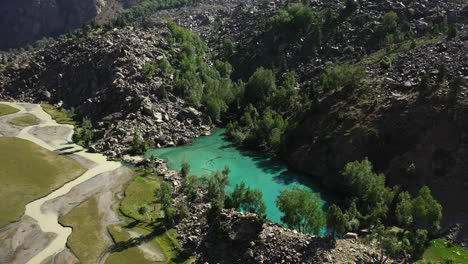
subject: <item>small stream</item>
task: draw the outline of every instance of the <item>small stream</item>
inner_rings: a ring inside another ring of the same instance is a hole
[[[277,158],[269,157],[267,155],[257,152],[240,150],[227,140],[224,133],[225,129],[221,129],[209,136],[203,137],[196,140],[190,145],[175,147],[149,150],[146,154],[147,157],[154,156],[165,159],[171,169],[179,170],[182,162],[186,162],[190,164],[192,173],[199,176],[206,174],[211,174],[217,170],[222,170],[226,164],[231,168],[230,178],[231,185],[227,187],[227,191],[232,191],[236,184],[243,182],[248,186],[255,189],[260,189],[263,193],[264,201],[267,207],[267,218],[272,221],[280,223],[282,214],[276,206],[275,201],[280,191],[293,184],[305,186],[316,193],[320,193],[324,208],[330,200],[332,196],[326,194],[310,177],[306,177],[289,169],[286,164]]]

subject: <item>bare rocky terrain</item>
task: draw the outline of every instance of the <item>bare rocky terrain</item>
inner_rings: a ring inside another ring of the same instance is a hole
[[[171,48],[162,31],[127,28],[116,30],[110,33],[89,36],[79,41],[71,39],[62,41],[45,50],[40,50],[12,58],[12,62],[4,71],[4,77],[0,90],[0,98],[19,100],[27,102],[49,102],[69,109],[73,107],[80,116],[89,117],[96,123],[95,132],[99,139],[90,149],[115,157],[120,157],[125,153],[132,140],[135,128],[146,139],[152,140],[159,146],[173,146],[188,143],[190,140],[210,132],[211,126],[199,111],[189,106],[182,98],[171,95],[173,74],[160,73],[148,80],[142,73],[143,65],[153,59],[160,60],[164,58],[175,64],[175,60],[168,52]]]

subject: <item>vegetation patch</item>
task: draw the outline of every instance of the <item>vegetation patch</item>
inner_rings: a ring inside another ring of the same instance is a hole
[[[191,263],[192,259],[181,259],[180,254],[182,247],[177,239],[177,230],[166,228],[164,224],[164,214],[161,209],[161,205],[156,198],[156,193],[160,192],[161,184],[162,180],[158,177],[153,175],[148,175],[145,170],[136,169],[139,176],[135,177],[129,184],[125,192],[125,196],[120,204],[119,212],[125,223],[120,225],[114,225],[107,227],[115,244],[106,262],[110,264],[145,263]]]
[[[93,263],[97,263],[101,255],[111,244],[103,236],[100,222],[102,215],[99,210],[97,198],[91,198],[72,210],[66,215],[60,218],[59,220],[62,225],[73,227],[73,233],[68,237],[67,245],[78,258],[82,264]]]
[[[413,49],[421,47],[425,45],[438,42],[442,40],[442,37],[426,36],[417,39],[409,40],[399,43],[395,45],[390,48],[383,48],[373,53],[360,61],[357,65],[362,65],[366,66],[378,63],[385,63],[390,60],[391,60],[399,53],[407,52]]]
[[[35,115],[31,114],[26,114],[26,115],[19,117],[13,119],[9,121],[11,124],[24,127],[35,125],[37,125],[39,124],[39,120]]]
[[[468,263],[468,250],[460,246],[456,245],[449,241],[444,239],[437,239],[430,241],[430,245],[423,255],[423,259],[417,262],[418,264],[439,263]]]
[[[0,205],[0,228],[11,222],[19,220],[24,211],[25,205],[33,200],[44,196],[65,183],[77,177],[87,170],[74,160],[43,148],[29,141],[23,139],[6,137],[0,137],[0,178],[0,200],[3,201]]]
[[[128,231],[124,228],[118,225],[114,225],[109,227],[109,231],[114,241],[117,245],[121,245],[120,247],[116,247],[106,260],[106,264],[126,264],[139,263],[143,264],[158,263],[165,263],[163,262],[155,262],[150,260],[146,258],[144,254],[136,245],[130,246],[125,245],[131,243],[132,239]],[[154,242],[146,242],[147,244]]]
[[[62,109],[58,109],[58,108],[52,105],[48,104],[41,104],[41,106],[45,112],[47,112],[56,122],[60,124],[64,124],[75,125],[76,121],[74,120],[75,114],[73,110]]]
[[[126,190],[124,199],[121,201],[120,208],[121,213],[127,217],[131,218],[140,222],[151,221],[152,218],[156,218],[160,216],[159,209],[159,205],[154,203],[155,200],[154,195],[155,190],[159,188],[160,182],[159,178],[153,177],[145,177],[137,176],[129,185]],[[150,212],[140,213],[142,212],[141,208],[151,208]],[[151,214],[154,212],[156,214]]]
[[[0,104],[0,116],[2,116],[15,113],[20,111],[18,110],[20,109],[15,108],[5,104]]]

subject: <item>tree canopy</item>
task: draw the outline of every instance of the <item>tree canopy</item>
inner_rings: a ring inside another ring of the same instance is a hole
[[[236,184],[235,189],[229,197],[228,201],[225,206],[234,208],[238,210],[242,210],[248,212],[254,213],[260,216],[264,216],[266,212],[266,206],[263,200],[263,194],[260,190],[256,189],[250,189],[250,187],[246,187],[245,183],[243,182],[240,184]]]
[[[346,227],[347,222],[345,216],[339,207],[333,204],[328,208],[327,219],[327,227],[333,230],[333,236],[334,238],[336,232],[338,235],[342,235],[345,233]]]
[[[320,231],[325,225],[325,218],[319,195],[304,187],[293,185],[295,186],[280,191],[280,194],[277,198],[276,203],[280,211],[284,214],[281,219],[288,227],[299,230],[301,232],[307,232],[318,235]]]

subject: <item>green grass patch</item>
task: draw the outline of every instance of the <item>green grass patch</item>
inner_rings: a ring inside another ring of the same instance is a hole
[[[106,264],[125,264],[140,263],[144,264],[148,263],[167,263],[167,261],[155,261],[151,255],[147,253],[150,251],[159,252],[160,257],[156,259],[163,260],[167,260],[167,256],[161,246],[157,243],[156,237],[152,237],[147,241],[143,242],[138,246],[145,248],[144,250],[135,245],[129,247],[121,246],[123,247],[110,254],[106,261]],[[131,241],[134,237],[131,236],[130,232],[133,232],[135,234],[140,234],[136,237],[142,237],[146,236],[152,232],[148,230],[137,227],[125,228],[119,225],[114,225],[107,228],[112,237],[115,243],[123,245],[127,242]]]
[[[109,226],[108,230],[114,241],[118,245],[117,250],[109,255],[106,264],[160,263],[192,263],[196,260],[194,258],[186,259],[181,259],[180,254],[182,247],[177,239],[177,231],[173,229],[168,230],[160,229],[159,219],[163,216],[160,210],[160,205],[155,203],[154,192],[160,186],[161,180],[159,177],[151,176],[141,176],[145,173],[140,169],[135,169],[138,176],[133,179],[126,188],[125,195],[120,204],[119,213],[126,224]],[[135,234],[139,237],[146,237],[147,241],[142,244],[143,248],[133,245],[129,247],[124,246],[129,244],[128,242],[135,238]],[[167,261],[159,262],[151,259],[151,255],[147,251],[157,252],[159,260],[164,259]],[[149,215],[144,216],[139,213],[139,208],[147,205]],[[153,230],[160,230],[154,234]]]
[[[421,37],[423,38],[414,39],[415,46],[412,48],[412,40],[405,41],[401,43],[394,44],[394,48],[390,49],[383,48],[375,52],[361,60],[358,64],[362,66],[370,65],[379,63],[385,58],[392,61],[399,52],[405,52],[410,50],[413,48],[418,48],[422,46],[440,41],[444,38],[440,37]]]
[[[2,116],[15,113],[20,111],[19,110],[19,109],[13,107],[5,104],[0,104],[0,116]]]
[[[24,139],[5,137],[0,137],[0,202],[0,227],[4,226],[9,223],[19,220],[24,211],[26,204],[34,200],[44,196],[63,185],[65,183],[77,177],[86,171],[80,164],[68,157],[62,156],[55,152],[50,151]]]
[[[120,210],[122,214],[138,221],[145,222],[151,219],[155,219],[161,217],[160,206],[154,203],[155,199],[154,195],[154,191],[159,187],[161,179],[149,176],[145,177],[137,176],[130,183],[125,192],[125,196],[120,204]],[[150,209],[147,214],[143,215],[139,213],[139,209],[145,206]]]
[[[25,114],[24,116],[18,117],[10,120],[9,122],[14,125],[25,127],[39,124],[39,120],[35,115],[31,114]]]
[[[177,237],[178,235],[176,230],[174,229],[170,229],[155,238],[158,243],[162,248],[167,257],[171,260],[175,260],[177,259],[179,254],[183,249],[179,242],[178,243]]]
[[[76,125],[77,123],[74,119],[75,115],[73,110],[59,109],[52,105],[48,104],[41,104],[41,106],[45,112],[47,112],[57,123],[61,124],[65,124]]]
[[[167,260],[162,262],[155,261],[150,259],[151,257],[145,257],[145,252],[136,246],[121,249],[114,252],[107,259],[106,264],[121,264],[144,263],[191,263],[195,260],[193,258],[185,259],[180,258],[179,254],[182,250],[182,247],[177,239],[177,231],[174,229],[170,229],[155,235],[146,242],[142,243],[146,248],[150,248],[154,251],[160,252],[160,254]],[[152,229],[146,225],[142,224],[138,224],[137,226],[132,226],[130,229],[119,225],[108,226],[108,230],[115,242],[120,244],[130,241],[132,238],[130,232],[141,234],[139,237],[147,236],[151,233]]]
[[[417,262],[418,264],[439,263],[446,263],[461,264],[468,263],[468,250],[460,246],[454,244],[447,240],[443,239],[436,239],[431,241],[430,242],[430,246],[426,250],[423,255],[423,259]]]
[[[78,258],[82,264],[92,264],[97,263],[102,253],[111,245],[103,236],[100,222],[102,215],[99,210],[98,206],[98,202],[96,198],[91,198],[75,208],[66,215],[60,218],[59,221],[62,225],[73,227],[73,233],[68,237],[67,245]]]

